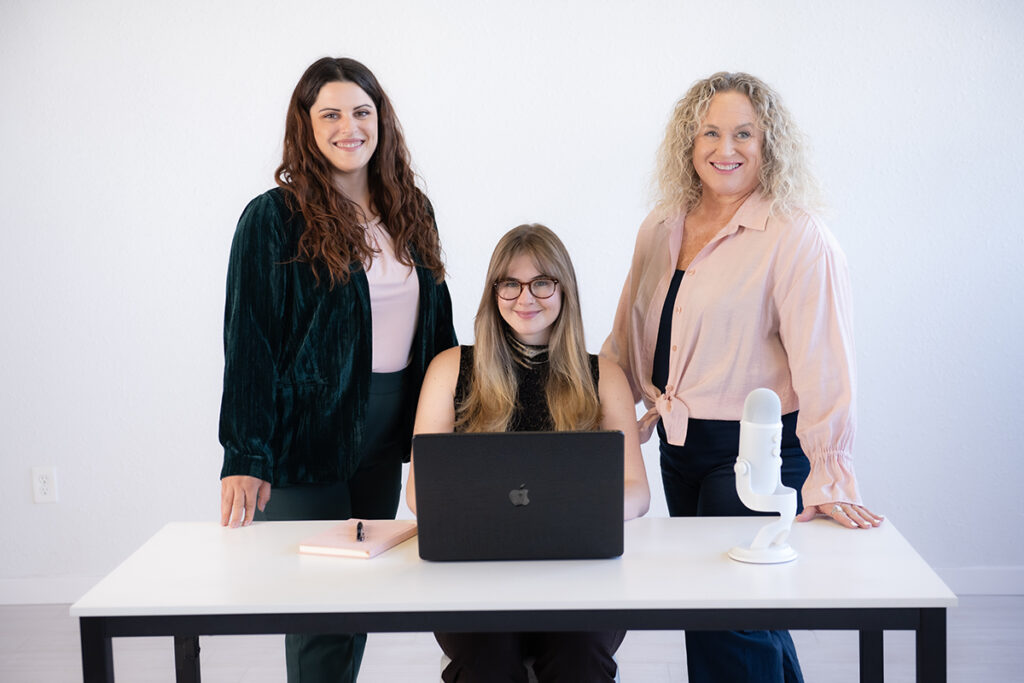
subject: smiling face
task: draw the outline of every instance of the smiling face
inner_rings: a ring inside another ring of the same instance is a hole
[[[528,287],[524,286],[518,298],[511,300],[505,300],[494,294],[500,315],[509,326],[518,340],[529,345],[546,345],[551,335],[552,326],[559,316],[562,300],[561,286],[557,284],[555,293],[551,297],[543,299],[536,298]],[[524,282],[549,274],[540,272],[529,254],[519,254],[511,260],[502,278]]]
[[[756,114],[748,97],[742,93],[731,91],[717,93],[711,98],[707,112],[698,130],[693,149],[693,165],[702,182],[703,194],[717,200],[727,200],[745,197],[758,186],[762,157],[763,132],[758,128]]]
[[[334,169],[338,178],[366,176],[368,165],[377,147],[378,133],[378,114],[372,99],[356,83],[335,81],[324,84],[309,112],[314,136],[318,148]]]

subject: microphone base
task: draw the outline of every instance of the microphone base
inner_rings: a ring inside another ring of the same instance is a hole
[[[753,564],[779,564],[789,562],[797,558],[799,554],[788,544],[779,544],[757,549],[739,546],[732,548],[728,553],[729,557],[736,561]]]

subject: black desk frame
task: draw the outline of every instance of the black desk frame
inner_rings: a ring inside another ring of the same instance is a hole
[[[490,632],[544,630],[698,630],[799,629],[852,630],[860,631],[860,683],[883,682],[883,631],[888,630],[915,630],[917,683],[946,683],[946,608],[762,609],[701,609],[401,612],[244,614],[219,615],[79,617],[84,683],[114,683],[112,637],[174,636],[177,683],[200,683],[199,636],[301,633],[464,631]]]

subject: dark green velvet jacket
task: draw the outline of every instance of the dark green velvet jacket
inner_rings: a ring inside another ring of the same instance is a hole
[[[225,453],[221,476],[249,475],[268,481],[277,488],[287,484],[347,480],[355,468],[363,445],[371,369],[372,336],[368,281],[361,267],[354,268],[349,282],[331,288],[325,274],[318,285],[308,263],[293,260],[305,222],[286,208],[283,192],[278,187],[253,199],[242,213],[234,236],[228,270],[224,333],[225,365],[219,434]],[[436,283],[432,271],[416,266],[419,283],[418,325],[411,349],[410,390],[403,400],[402,438],[409,442],[420,385],[428,364],[436,354],[456,344],[448,286]]]

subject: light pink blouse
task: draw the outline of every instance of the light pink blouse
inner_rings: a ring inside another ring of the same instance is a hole
[[[618,364],[625,372],[637,401],[642,399],[649,412],[640,420],[641,440],[648,440],[658,419],[662,419],[669,443],[681,446],[685,442],[688,418],[740,420],[747,393],[758,387],[769,387],[780,396],[783,415],[799,409],[797,434],[812,466],[802,491],[804,506],[836,501],[861,503],[850,456],[855,432],[855,376],[850,287],[845,256],[832,235],[817,218],[801,211],[787,216],[769,216],[769,201],[756,193],[745,201],[733,218],[692,261],[683,277],[673,312],[668,380],[663,394],[651,384],[653,360],[661,314],[681,246],[685,216],[667,216],[655,211],[641,224],[630,269],[619,302],[612,330],[600,353]]]
[[[402,264],[396,258],[392,239],[378,220],[366,226],[366,238],[371,247],[378,251],[365,270],[369,286],[372,333],[372,373],[387,373],[400,371],[408,365],[416,327],[419,298],[419,280],[413,268]]]

